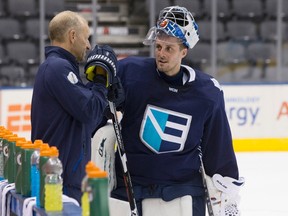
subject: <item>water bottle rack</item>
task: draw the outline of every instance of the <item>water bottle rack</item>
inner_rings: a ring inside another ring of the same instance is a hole
[[[10,208],[7,209],[7,211],[10,211],[10,215],[13,216],[25,216],[22,214],[23,204],[24,200],[30,197],[24,197],[20,194],[18,194],[14,191],[16,190],[12,190],[7,193],[6,200],[6,204],[10,196]],[[63,208],[62,212],[57,212],[57,216],[80,216],[82,211],[80,207],[71,202],[64,202],[63,204]],[[33,215],[42,216],[46,216],[50,215],[45,211],[45,209],[34,206],[33,207]],[[1,206],[3,204],[1,203],[0,203]]]

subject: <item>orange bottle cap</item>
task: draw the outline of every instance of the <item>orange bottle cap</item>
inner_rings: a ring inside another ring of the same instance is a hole
[[[96,167],[95,163],[93,161],[90,161],[86,164],[86,168],[95,167]]]
[[[20,147],[23,149],[35,149],[35,145],[30,141],[25,141],[27,142]]]
[[[40,145],[43,144],[43,141],[39,139],[34,140],[34,143],[33,143],[35,146],[35,148],[40,148]]]
[[[48,147],[44,147],[40,149],[40,156],[50,156],[51,154],[51,148],[50,147],[46,148]]]
[[[86,164],[85,169],[85,170],[88,175],[88,172],[97,170],[100,171],[99,167],[97,167],[93,161],[90,161]]]
[[[40,139],[36,139],[35,141],[34,139],[34,144],[37,143],[43,144],[42,143],[44,142]]]
[[[8,137],[8,140],[11,142],[16,142],[16,141],[18,138],[18,136],[16,135],[14,136]]]
[[[95,169],[93,170],[92,170],[87,173],[89,179],[90,178],[107,178],[108,174],[107,176],[107,172],[100,170]]]
[[[50,147],[48,143],[44,143],[40,145],[40,152],[41,150],[50,149]]]
[[[52,146],[50,149],[50,156],[57,157],[59,156],[59,152],[57,148],[58,147]]]
[[[12,133],[11,134],[7,134],[3,137],[10,142],[11,140],[11,138],[16,137],[17,137],[17,135]]]
[[[22,147],[24,144],[27,144],[27,142],[25,138],[21,139],[18,139],[16,142],[16,146]]]
[[[5,140],[7,136],[10,136],[14,134],[12,132],[7,130],[8,131],[3,131],[4,133],[2,137],[3,137]]]
[[[4,136],[4,135],[8,132],[3,130],[1,131],[0,132],[0,138]]]

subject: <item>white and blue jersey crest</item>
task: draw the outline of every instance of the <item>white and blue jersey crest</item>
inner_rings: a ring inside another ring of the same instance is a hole
[[[185,114],[173,111],[150,105],[147,105],[142,122],[140,132],[140,137],[142,141],[149,149],[158,154],[164,153],[177,152],[182,151],[184,147],[191,124],[192,116]]]

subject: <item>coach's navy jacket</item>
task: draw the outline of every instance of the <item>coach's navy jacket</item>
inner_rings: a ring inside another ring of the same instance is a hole
[[[81,181],[85,174],[85,166],[91,158],[91,138],[95,130],[101,121],[103,111],[107,104],[106,96],[107,90],[104,85],[100,84],[88,83],[86,86],[81,80],[79,72],[79,66],[74,56],[67,51],[59,47],[48,46],[45,51],[46,59],[41,65],[37,74],[33,91],[31,115],[32,131],[31,140],[40,139],[52,146],[56,146],[59,150],[59,157],[63,164],[63,186],[81,188]]]

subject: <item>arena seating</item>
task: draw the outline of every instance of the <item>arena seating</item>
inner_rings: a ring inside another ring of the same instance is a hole
[[[217,64],[226,68],[225,70],[243,70],[247,71],[254,68],[251,58],[252,54],[259,53],[259,47],[270,47],[271,43],[274,44],[271,49],[275,54],[277,36],[276,23],[277,5],[275,0],[217,0],[217,24],[216,28],[217,38]],[[33,85],[35,73],[30,70],[35,71],[40,62],[39,43],[40,36],[39,11],[39,0],[1,0],[0,5],[0,57],[0,68],[9,65],[24,68],[27,85]],[[90,43],[108,44],[114,48],[119,58],[134,55],[146,56],[150,54],[150,48],[141,44],[149,28],[149,0],[98,0],[97,15],[96,41]],[[155,11],[156,16],[162,8],[171,5],[178,5],[187,7],[193,14],[199,26],[200,42],[186,57],[185,62],[197,67],[208,69],[204,72],[210,73],[211,43],[211,18],[212,0],[195,0],[191,1],[183,0],[155,0]],[[91,0],[45,0],[45,35],[41,36],[45,39],[45,44],[49,43],[47,30],[49,20],[58,12],[65,9],[77,11],[86,18],[91,26],[93,19],[91,5]],[[288,25],[283,21],[282,31],[283,47],[286,51],[288,41],[287,32]],[[282,17],[285,22],[288,18],[288,1],[283,1],[283,7]],[[269,70],[275,70],[275,55],[270,55],[271,63],[267,65]],[[222,76],[217,77],[221,82]],[[91,34],[95,31],[91,28]],[[255,67],[261,67],[257,63]]]

